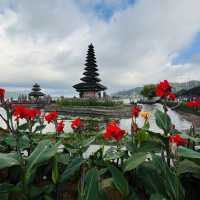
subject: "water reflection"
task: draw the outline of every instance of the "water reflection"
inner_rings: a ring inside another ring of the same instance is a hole
[[[190,128],[191,124],[190,122],[184,119],[183,118],[180,114],[174,111],[169,109],[168,113],[171,118],[173,124],[175,124],[176,128],[179,130],[185,130]],[[151,115],[149,119],[150,123],[150,130],[160,132],[160,129],[156,126],[154,114],[155,114],[156,110],[162,110],[162,105],[158,104],[154,104],[156,105],[143,105],[143,107],[142,111],[146,111],[151,113]],[[120,126],[127,131],[130,132],[130,129],[131,119],[121,119],[120,122]],[[142,126],[144,122],[143,118],[139,117],[137,120],[137,122],[140,128]]]

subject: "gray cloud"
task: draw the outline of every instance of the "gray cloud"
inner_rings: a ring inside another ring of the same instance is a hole
[[[110,92],[132,87],[141,84],[156,82],[163,79],[168,79],[171,81],[184,81],[188,79],[200,79],[200,73],[198,63],[192,61],[184,65],[175,65],[171,64],[174,57],[181,50],[189,45],[200,29],[200,14],[198,9],[200,5],[200,1],[196,0],[169,0],[165,1],[159,0],[139,0],[134,4],[123,10],[117,10],[109,21],[104,21],[96,16],[94,12],[87,12],[83,8],[83,2],[90,3],[90,0],[80,2],[79,6],[73,0],[48,0],[40,1],[12,0],[0,5],[0,47],[1,51],[0,58],[0,85],[27,87],[33,83],[38,81],[44,88],[52,88],[65,89],[70,93],[75,93],[71,86],[79,81],[83,71],[87,46],[92,41],[95,46],[100,73],[104,84],[108,86]],[[115,0],[107,0],[107,3],[114,5]]]

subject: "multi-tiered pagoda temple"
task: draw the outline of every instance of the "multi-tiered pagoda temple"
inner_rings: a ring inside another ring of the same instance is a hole
[[[101,79],[98,78],[99,75],[97,66],[96,61],[94,47],[91,43],[88,47],[88,51],[87,53],[85,66],[85,71],[83,74],[84,76],[80,79],[82,82],[77,84],[73,86],[79,93],[80,98],[100,97],[102,96],[101,93],[103,91],[107,89],[106,87],[101,84],[100,85]]]
[[[39,97],[45,96],[45,94],[41,92],[41,89],[39,84],[38,86],[37,82],[35,85],[34,83],[32,90],[29,94],[29,97],[34,97],[35,99],[39,99]]]

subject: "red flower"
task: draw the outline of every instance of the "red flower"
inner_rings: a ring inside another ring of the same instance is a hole
[[[0,89],[0,98],[3,99],[5,95],[5,89],[1,88]]]
[[[165,80],[161,82],[156,86],[156,96],[162,97],[166,97],[171,93],[172,87],[168,81],[166,80]]]
[[[199,99],[195,101],[186,102],[185,104],[186,106],[195,108],[200,106],[200,99]]]
[[[84,128],[84,123],[82,122],[80,118],[78,118],[74,119],[71,123],[71,128],[73,129]]]
[[[51,112],[45,115],[45,120],[49,123],[56,121],[58,117],[58,112]]]
[[[41,115],[41,111],[38,109],[26,109],[25,113],[26,111],[26,117],[25,118],[29,120],[34,120],[35,118],[36,117]]]
[[[64,131],[64,127],[65,125],[63,120],[59,122],[58,123],[56,128],[56,132],[61,133],[65,132]]]
[[[168,96],[169,99],[173,101],[176,99],[176,94],[172,93],[171,92]]]
[[[36,116],[40,116],[41,115],[41,111],[38,109],[29,109],[23,106],[15,106],[14,114],[12,114],[16,117],[15,120],[21,119],[34,120]]]
[[[105,138],[103,139],[110,140],[113,138],[117,141],[121,140],[124,135],[125,135],[125,130],[122,130],[115,121],[111,121],[113,122],[108,123],[106,127],[106,131],[103,136]]]
[[[137,105],[133,107],[131,111],[132,115],[132,116],[137,117],[138,117],[140,112],[141,112],[142,107]]]
[[[22,106],[15,106],[14,114],[12,114],[16,117],[15,120],[22,119],[26,117],[26,108]]]
[[[169,136],[169,142],[172,143],[176,143],[178,145],[187,144],[188,142],[188,140],[184,138],[183,138],[178,134],[174,135]]]

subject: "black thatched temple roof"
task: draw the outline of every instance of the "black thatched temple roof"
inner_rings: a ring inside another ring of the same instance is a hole
[[[41,92],[41,89],[39,84],[38,86],[37,82],[35,85],[34,83],[32,90],[29,94],[29,96],[38,97],[46,95],[45,94]]]
[[[99,77],[98,69],[97,67],[95,54],[94,47],[91,43],[88,47],[88,51],[87,53],[85,66],[87,66],[83,69],[86,71],[82,74],[85,75],[80,79],[82,82],[77,84],[73,86],[76,90],[80,92],[81,91],[102,91],[107,89],[106,87],[101,84],[100,85],[101,80]]]

